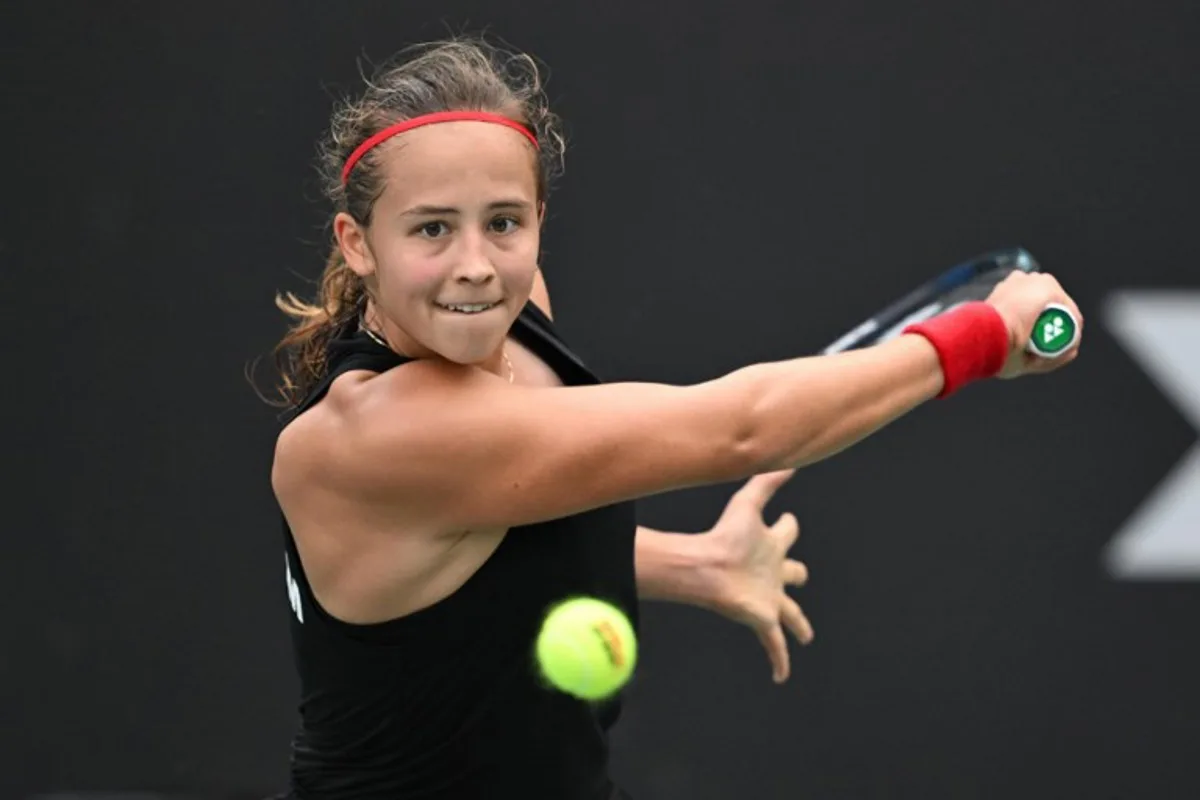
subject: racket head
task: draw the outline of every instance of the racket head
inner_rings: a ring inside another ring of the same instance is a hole
[[[822,352],[827,355],[876,345],[895,337],[908,325],[939,315],[964,303],[986,299],[997,284],[1014,271],[1040,272],[1040,265],[1028,251],[1019,246],[986,252],[954,266],[922,284],[868,318],[829,344]]]

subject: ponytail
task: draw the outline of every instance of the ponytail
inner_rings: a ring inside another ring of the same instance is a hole
[[[324,376],[326,368],[326,346],[336,332],[360,312],[366,294],[362,279],[347,266],[339,247],[334,246],[329,254],[321,278],[316,301],[310,305],[289,291],[276,297],[276,306],[295,322],[273,351],[280,378],[278,391],[285,405],[293,407],[299,404]]]

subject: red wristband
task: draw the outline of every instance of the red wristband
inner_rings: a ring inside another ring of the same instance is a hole
[[[902,333],[916,333],[929,340],[937,352],[944,376],[944,385],[937,398],[946,398],[973,381],[994,376],[1002,369],[1009,355],[1011,345],[1009,329],[1000,314],[988,303],[976,301],[963,304],[953,310],[904,328]]]

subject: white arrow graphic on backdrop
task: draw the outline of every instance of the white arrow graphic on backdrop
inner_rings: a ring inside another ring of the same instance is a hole
[[[1200,291],[1130,291],[1112,295],[1105,310],[1106,323],[1124,347],[1193,426],[1200,432]],[[1200,579],[1200,443],[1196,443],[1127,521],[1108,546],[1105,558],[1113,576],[1124,579]]]

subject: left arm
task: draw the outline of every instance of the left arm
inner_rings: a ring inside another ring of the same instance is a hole
[[[719,563],[714,550],[702,535],[663,532],[639,525],[636,532],[635,547],[636,581],[639,598],[645,600],[671,601],[710,608],[714,605],[719,582],[716,573]]]
[[[667,533],[639,525],[636,534],[635,554],[637,587],[639,599],[677,602],[712,608],[718,583],[713,572],[718,565],[712,548],[701,536],[678,533]],[[550,300],[543,273],[539,268],[529,298],[546,316],[552,319]]]
[[[789,596],[785,587],[804,585],[809,574],[805,565],[787,556],[798,535],[798,523],[792,514],[784,514],[774,525],[767,525],[762,517],[763,506],[794,471],[788,470],[753,477],[733,496],[714,528],[703,534],[666,533],[639,525],[635,540],[635,565],[639,599],[669,601],[699,606],[751,627],[768,653],[775,682],[782,683],[790,674],[790,660],[783,630],[786,626],[804,645],[813,640],[812,627],[794,599]],[[543,273],[538,269],[529,299],[552,319],[549,296]]]
[[[793,514],[785,514],[773,525],[767,525],[761,515],[761,508],[745,500],[751,488],[787,472],[756,476],[733,499],[713,528],[702,534],[665,532],[638,525],[635,537],[635,563],[637,592],[640,600],[665,601],[693,605],[733,617],[746,600],[745,596],[763,588],[756,579],[766,578],[767,586],[802,586],[807,582],[808,572],[804,563],[788,558],[790,549],[798,537],[798,524]],[[802,640],[809,637],[796,632]]]
[[[786,680],[790,672],[790,659],[784,633],[785,627],[804,645],[814,638],[811,624],[786,588],[804,585],[809,574],[804,564],[787,556],[799,534],[796,518],[787,512],[769,526],[763,518],[763,507],[794,471],[788,470],[754,476],[735,493],[714,526],[703,534],[672,534],[638,526],[635,541],[635,565],[638,594],[641,599],[667,600],[701,607],[751,627],[767,652],[777,684]]]

